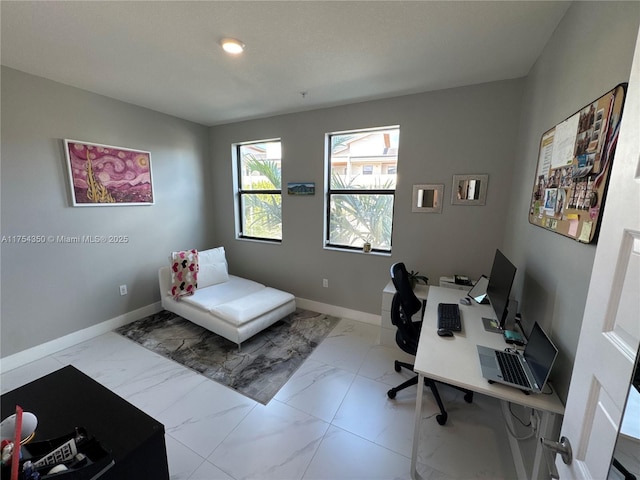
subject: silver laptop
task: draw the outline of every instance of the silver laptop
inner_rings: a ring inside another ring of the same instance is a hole
[[[523,354],[512,353],[477,345],[483,377],[490,381],[505,384],[529,392],[540,393],[546,384],[553,365],[557,356],[558,350],[536,321],[531,332]]]

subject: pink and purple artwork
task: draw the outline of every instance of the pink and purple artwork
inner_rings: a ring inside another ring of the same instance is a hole
[[[69,170],[73,202],[73,206],[152,205],[154,201],[151,171],[151,161],[149,152],[65,139],[65,152]]]

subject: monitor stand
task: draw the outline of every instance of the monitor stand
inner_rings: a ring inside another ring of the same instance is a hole
[[[507,317],[505,323],[504,328],[501,328],[500,323],[495,319],[490,318],[482,317],[483,324],[485,331],[503,334],[505,330],[514,329],[516,323],[515,321],[515,317],[518,311],[519,303],[513,298],[509,299]]]
[[[488,318],[486,317],[482,317],[482,320],[485,331],[502,334],[504,330],[500,328],[499,322],[495,319]]]

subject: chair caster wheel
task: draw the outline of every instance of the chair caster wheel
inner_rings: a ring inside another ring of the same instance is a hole
[[[394,368],[396,372],[400,372],[401,371],[401,367],[398,361],[396,360],[394,363]]]
[[[436,419],[439,425],[445,425],[447,421],[448,417],[448,415],[447,413],[443,413],[441,414],[436,416]]]
[[[473,392],[469,392],[464,395],[464,400],[468,403],[472,403],[473,397]]]
[[[396,396],[396,392],[392,389],[387,392],[387,394],[389,399],[394,399]]]

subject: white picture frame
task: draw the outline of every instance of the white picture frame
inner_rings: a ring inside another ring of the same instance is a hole
[[[488,174],[457,174],[453,176],[451,200],[452,205],[483,206],[486,202],[486,196],[488,184]]]
[[[154,205],[155,201],[151,168],[151,154],[147,151],[68,139],[63,139],[69,184],[72,207]]]
[[[444,184],[413,184],[412,208],[412,212],[417,213],[441,213],[443,200],[444,188]]]

